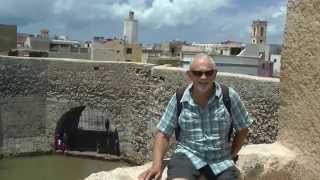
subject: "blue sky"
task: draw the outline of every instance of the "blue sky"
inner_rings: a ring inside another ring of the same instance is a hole
[[[93,36],[117,37],[121,37],[123,30],[123,19],[127,17],[129,10],[135,11],[135,16],[139,23],[139,41],[143,43],[162,42],[176,39],[191,42],[218,42],[228,40],[246,42],[250,42],[250,27],[253,20],[259,19],[268,21],[268,32],[267,39],[268,43],[282,44],[283,33],[286,17],[286,9],[287,1],[283,0],[268,0],[264,1],[256,0],[30,0],[26,1],[16,0],[0,0],[0,24],[16,24],[18,27],[18,32],[23,32],[37,34],[41,28],[48,28],[51,36],[55,35],[67,35],[70,39],[85,40],[92,40]]]

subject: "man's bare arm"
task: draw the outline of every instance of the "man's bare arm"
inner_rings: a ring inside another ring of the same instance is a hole
[[[153,179],[153,178],[157,180],[161,178],[162,174],[163,164],[163,158],[168,149],[169,143],[169,137],[165,135],[165,134],[158,130],[156,134],[154,145],[153,156],[153,162],[152,167],[147,170],[140,175],[139,176],[139,180],[146,180]]]
[[[237,155],[245,141],[247,137],[248,131],[249,131],[248,128],[243,128],[239,130],[236,133],[232,143],[231,154],[234,158]]]

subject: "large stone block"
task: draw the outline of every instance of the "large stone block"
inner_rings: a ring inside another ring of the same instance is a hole
[[[241,180],[290,180],[295,179],[297,180],[303,178],[292,175],[292,171],[302,170],[300,169],[294,169],[299,166],[294,166],[297,164],[296,159],[297,155],[295,153],[278,143],[268,144],[250,145],[246,146],[240,151],[239,155],[240,157],[237,166],[241,173]],[[92,174],[84,180],[105,180],[109,179],[116,180],[137,180],[140,173],[151,167],[152,163],[151,162],[144,165],[135,167],[130,167],[118,168],[111,171],[105,172],[100,172]],[[162,180],[166,180],[166,174],[167,168],[165,168],[162,176]],[[206,179],[201,177],[200,179]]]

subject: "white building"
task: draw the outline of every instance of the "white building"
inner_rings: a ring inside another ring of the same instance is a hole
[[[226,42],[216,43],[192,43],[192,46],[201,48],[204,51],[210,54],[217,55],[236,55],[240,53],[243,48],[244,48],[245,44],[237,42],[231,41],[224,41]]]
[[[273,62],[273,76],[276,77],[280,77],[280,73],[281,61],[281,55],[277,54],[271,54],[270,59],[271,62]]]
[[[123,38],[127,43],[132,44],[137,44],[138,42],[138,21],[134,19],[134,12],[132,11],[129,12],[129,16],[128,18],[124,20],[124,27]]]
[[[195,46],[193,46],[183,45],[181,49],[181,54],[180,56],[181,60],[180,58],[181,63],[180,66],[184,68],[188,68],[195,55],[199,53],[206,53],[202,48]]]

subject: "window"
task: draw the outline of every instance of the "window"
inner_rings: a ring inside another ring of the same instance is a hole
[[[99,70],[99,67],[98,66],[94,66],[93,69],[95,70]]]
[[[264,27],[261,27],[260,30],[260,36],[264,36]]]
[[[174,56],[175,50],[174,48],[171,48],[171,55]]]
[[[132,48],[127,48],[126,51],[127,54],[132,54]]]
[[[277,62],[277,59],[274,59],[273,61],[274,63]]]
[[[237,55],[241,52],[241,48],[231,48],[230,51],[230,55]]]

